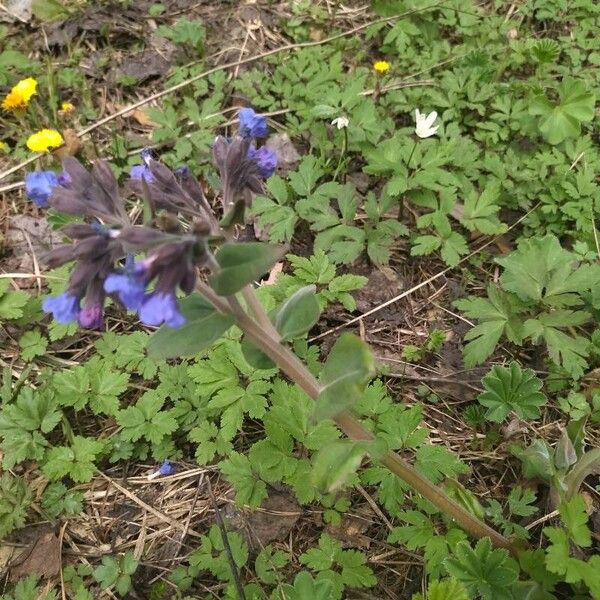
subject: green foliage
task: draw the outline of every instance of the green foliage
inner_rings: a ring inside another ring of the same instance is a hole
[[[481,363],[492,354],[498,341],[504,334],[513,344],[522,345],[526,340],[536,344],[543,339],[551,360],[560,366],[574,378],[580,378],[588,364],[589,342],[574,329],[590,320],[590,313],[582,309],[589,304],[589,296],[600,282],[600,271],[597,265],[585,264],[580,266],[577,255],[562,248],[556,236],[523,240],[517,250],[496,261],[505,269],[500,278],[500,287],[488,286],[488,299],[470,298],[456,301],[455,305],[469,316],[481,321],[464,336],[468,342],[465,347],[465,365],[470,366]]]
[[[233,575],[224,546],[222,534],[217,526],[213,525],[207,535],[203,536],[200,547],[189,556],[189,574],[195,578],[201,571],[208,571],[220,581],[233,581]],[[240,534],[233,532],[228,532],[227,537],[233,560],[238,570],[246,564],[248,558],[248,549]]]
[[[478,396],[478,402],[488,408],[484,418],[494,422],[502,422],[513,410],[520,419],[534,419],[540,417],[540,407],[548,401],[541,391],[542,382],[531,369],[522,369],[518,363],[512,362],[508,367],[496,366],[483,378],[482,383],[486,391]]]
[[[171,26],[161,26],[158,31],[162,36],[178,44],[187,45],[202,54],[206,35],[204,27],[201,22],[185,18],[178,21]]]
[[[24,308],[29,299],[29,294],[22,290],[12,290],[10,284],[10,279],[0,279],[0,320],[12,320],[21,318],[24,313]],[[0,54],[0,59],[5,53]],[[1,63],[0,65],[0,75],[1,73]]]
[[[292,274],[284,273],[278,277],[275,285],[271,286],[269,291],[276,301],[281,302],[286,298],[300,289],[308,285],[317,285],[317,298],[322,310],[331,302],[340,302],[347,311],[354,311],[356,307],[356,302],[350,293],[361,288],[367,283],[367,277],[351,274],[337,275],[335,266],[322,250],[316,250],[313,256],[307,258],[293,255],[286,256],[292,268]]]
[[[505,549],[492,549],[491,543],[488,538],[481,538],[473,548],[465,541],[459,543],[455,548],[453,557],[445,560],[444,564],[449,574],[463,584],[471,594],[478,594],[483,600],[512,600],[511,588],[518,578],[518,566]]]
[[[344,588],[369,588],[376,584],[376,579],[372,571],[366,564],[366,558],[362,553],[355,550],[342,550],[341,543],[335,540],[326,534],[320,536],[318,548],[310,549],[299,557],[301,563],[317,573],[317,581],[328,581],[332,588],[330,597],[333,600],[342,598]]]
[[[61,419],[61,414],[53,397],[50,390],[35,390],[23,386],[14,403],[5,403],[0,412],[0,429],[1,445],[4,455],[2,464],[5,469],[10,469],[16,464],[28,459],[41,460],[49,444],[45,436],[53,430]]]
[[[428,585],[427,591],[426,600],[469,600],[469,596],[467,590],[463,584],[454,578],[446,578],[445,580],[433,581]],[[414,594],[411,600],[425,600],[421,594]]]
[[[531,114],[540,117],[539,129],[550,144],[558,144],[568,137],[577,137],[580,133],[582,123],[592,120],[594,116],[595,95],[586,86],[584,82],[569,78],[565,78],[558,87],[559,101],[555,104],[542,94],[536,96],[532,99],[529,110]]]
[[[283,340],[290,340],[307,333],[318,320],[320,315],[320,307],[315,294],[316,290],[316,285],[310,285],[299,289],[278,308],[273,320],[276,328]]]
[[[600,592],[600,574],[598,570],[600,563],[597,555],[593,555],[587,562],[571,556],[571,542],[581,547],[588,547],[591,543],[590,531],[587,525],[588,517],[585,511],[585,502],[582,496],[574,496],[570,501],[562,504],[559,508],[561,518],[567,530],[555,527],[544,527],[544,534],[548,537],[550,544],[546,550],[545,565],[549,571],[562,577],[566,582],[574,584],[582,581],[589,589],[593,597]]]
[[[328,600],[333,597],[333,585],[331,581],[327,579],[315,579],[308,573],[304,571],[295,576],[293,585],[285,585],[277,596],[278,600]]]
[[[124,596],[130,591],[132,584],[131,578],[138,566],[138,562],[134,557],[132,552],[127,552],[117,558],[110,556],[103,556],[101,565],[96,568],[93,573],[93,577],[100,585],[101,589],[114,588],[119,596]]]
[[[0,600],[57,600],[58,596],[56,592],[52,591],[43,591],[47,587],[38,584],[38,577],[35,575],[28,575],[18,581],[12,593],[0,595]]]
[[[121,435],[124,440],[136,441],[142,438],[154,444],[159,444],[165,436],[169,435],[177,429],[177,422],[171,411],[162,411],[165,399],[153,389],[144,393],[136,403],[136,404],[118,412],[116,416],[117,421],[123,429]]]
[[[368,381],[372,378],[375,372],[375,362],[374,357],[369,347],[357,337],[344,332],[339,338],[332,348],[323,367],[320,378],[320,393],[315,406],[315,417],[319,419],[333,417],[358,402]]]
[[[68,475],[73,481],[81,483],[90,481],[96,470],[95,463],[97,456],[104,450],[104,443],[95,439],[74,435],[71,446],[58,446],[49,449],[42,469],[45,475],[51,480],[57,480]]]
[[[0,477],[0,536],[5,537],[15,529],[24,526],[26,514],[32,499],[32,494],[30,489],[26,482],[21,478],[15,477],[9,473],[3,473]]]
[[[83,509],[83,493],[75,490],[69,490],[62,482],[56,482],[48,485],[44,492],[42,502],[42,507],[45,513],[51,518],[55,518],[61,514],[75,514],[80,513]]]
[[[284,251],[282,247],[258,242],[249,242],[241,243],[227,243],[221,246],[215,257],[220,267],[219,271],[211,275],[209,279],[211,285],[218,294],[224,296],[232,295],[241,290],[244,286],[253,282],[266,273],[282,256]]]
[[[527,530],[515,522],[518,517],[530,517],[538,511],[537,507],[532,505],[536,500],[536,495],[532,490],[518,486],[510,490],[504,507],[495,499],[490,500],[486,508],[486,512],[493,524],[500,528],[503,534],[508,537],[513,536],[528,539],[529,535]]]
[[[465,422],[479,429],[466,444],[476,478],[483,482],[479,450],[497,444],[501,438],[496,426],[513,412],[521,419],[540,418],[553,405],[561,433],[555,445],[522,432],[511,449],[521,462],[524,476],[548,484],[562,520],[535,538],[536,548],[520,554],[520,580],[514,562],[482,541],[471,548],[463,532],[376,461],[383,448],[395,449],[463,506],[510,536],[529,537],[524,525],[538,511],[535,494],[510,477],[481,501],[453,479],[468,469],[444,444],[437,409],[455,411],[450,392],[434,381],[424,394],[407,380],[389,396],[385,377],[350,393],[332,384],[334,410],[351,407],[377,439],[370,445],[343,440],[332,419],[314,420],[314,403],[297,385],[283,379],[227,319],[192,297],[181,302],[189,323],[179,330],[123,332],[109,305],[109,329],[90,345],[76,327],[41,321],[40,299],[0,278],[0,313],[13,374],[24,360],[36,363],[15,382],[10,369],[1,384],[0,443],[3,467],[42,481],[35,503],[50,521],[82,510],[83,490],[68,481],[86,482],[109,463],[115,470],[170,458],[217,464],[240,506],[258,507],[273,489],[288,489],[298,502],[334,525],[355,508],[356,494],[333,495],[328,489],[360,483],[388,515],[393,527],[388,540],[423,555],[427,599],[598,597],[600,562],[593,554],[585,504],[576,491],[600,463],[599,450],[584,448],[600,418],[600,395],[593,391],[593,374],[600,361],[600,337],[593,330],[600,308],[600,281],[597,257],[600,156],[592,126],[600,82],[597,24],[600,9],[591,1],[535,0],[508,14],[502,2],[450,1],[398,19],[372,25],[358,36],[266,57],[262,64],[249,64],[231,79],[226,70],[197,78],[207,66],[197,60],[213,42],[201,22],[182,18],[174,24],[162,3],[148,7],[160,35],[183,47],[162,87],[186,83],[145,113],[152,119],[151,142],[172,167],[187,163],[202,180],[213,184],[216,176],[208,158],[217,127],[230,119],[231,98],[269,113],[304,157],[287,175],[288,161],[249,207],[258,239],[287,244],[303,256],[240,257],[251,264],[227,263],[217,286],[226,294],[260,278],[276,259],[284,266],[275,284],[260,286],[257,293],[284,339],[318,376],[327,351],[305,339],[322,312],[324,328],[334,327],[358,308],[352,294],[365,285],[372,266],[389,264],[401,274],[398,292],[440,270],[435,261],[464,268],[447,279],[449,291],[476,290],[456,304],[476,325],[465,335],[465,367],[472,368],[494,355],[500,365],[484,378],[485,392],[463,412]],[[248,597],[305,600],[345,597],[376,582],[364,555],[325,536],[301,558],[267,545],[249,565],[248,550],[238,534],[228,534]],[[5,113],[7,161],[24,161],[23,132],[57,122],[59,100],[77,97],[76,130],[97,119],[96,99],[80,66],[88,61],[85,45],[53,46],[62,68],[28,59],[29,45],[1,26],[0,83],[6,89],[25,76],[38,75],[38,93],[22,116]],[[172,579],[183,596],[196,580],[228,600],[238,597],[218,530],[212,527],[186,565],[176,569]],[[90,600],[97,591],[93,579],[120,595],[129,593],[133,555],[88,559],[98,568],[66,564],[64,577],[69,597]],[[445,365],[457,332],[427,313],[429,336],[422,344],[402,348],[402,359],[419,363],[414,372]],[[317,40],[335,26],[322,6],[304,1],[292,3],[278,28],[294,40]],[[1,480],[9,491],[0,503],[0,529],[21,527],[32,496],[25,482],[5,472]],[[113,131],[114,170],[121,177],[138,158],[131,154],[138,141]],[[413,107],[438,111],[439,131],[427,140],[414,139]],[[492,265],[487,253],[465,256],[510,226],[510,236],[502,241],[518,245]],[[3,599],[30,600],[59,596],[28,577]],[[390,16],[411,9],[410,3],[375,1],[368,10]],[[148,589],[142,576],[136,595],[157,599],[169,590],[162,582]],[[63,292],[68,269],[51,271],[47,280],[52,293]],[[39,18],[67,14],[57,3],[33,3]],[[391,73],[378,80],[369,65],[377,57],[391,61]],[[344,362],[346,367],[369,363],[359,345]],[[119,52],[140,51],[141,37],[126,49],[127,36],[119,36]],[[436,86],[414,81],[436,66]],[[54,212],[48,219],[55,230],[71,220]],[[330,120],[342,115],[350,119],[347,129],[337,130]],[[365,322],[368,338],[386,325]],[[267,143],[287,150],[285,137]],[[435,398],[438,403],[424,411],[420,403]],[[545,388],[529,369],[535,363]],[[112,38],[99,46],[110,54]]]

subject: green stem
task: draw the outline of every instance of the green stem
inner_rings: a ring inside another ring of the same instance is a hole
[[[417,142],[415,141],[410,155],[407,162],[407,172],[408,172],[410,167],[410,163],[415,151],[417,146]]]
[[[333,181],[337,181],[337,178],[345,155],[348,147],[348,138],[347,127],[344,127],[343,130],[344,135],[342,148],[336,169],[333,176]]]
[[[444,512],[454,518],[461,527],[477,538],[489,537],[494,546],[517,552],[511,541],[479,519],[447,495],[437,486],[419,473],[414,468],[395,452],[388,451],[381,461],[388,469],[408,483],[411,487]],[[270,357],[288,377],[294,381],[315,401],[319,395],[320,386],[314,377],[294,353],[265,334],[256,323],[246,316],[238,320],[239,325],[257,347]],[[347,412],[342,412],[333,420],[349,438],[356,440],[374,440],[373,434],[367,430],[357,418]]]
[[[511,541],[479,519],[446,494],[441,489],[419,473],[397,453],[388,451],[381,461],[388,469],[408,483],[414,490],[431,502],[444,513],[448,514],[464,529],[476,538],[489,537],[495,547],[505,548],[516,554],[519,550]],[[236,307],[232,307],[232,312],[236,316],[238,325],[251,341],[275,362],[284,374],[299,385],[313,400],[317,399],[321,391],[319,383],[302,362],[291,350],[272,337],[256,322],[247,314]],[[373,434],[365,428],[359,420],[348,412],[342,412],[334,419],[339,428],[350,438],[356,440],[374,440]],[[223,303],[219,302],[217,308],[223,309]]]

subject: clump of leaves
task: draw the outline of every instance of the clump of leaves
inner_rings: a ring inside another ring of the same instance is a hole
[[[3,473],[0,477],[0,537],[4,537],[10,533],[15,529],[24,526],[27,511],[32,498],[32,494],[30,488],[24,480],[9,473]]]
[[[330,582],[332,587],[330,598],[336,600],[341,598],[345,588],[368,588],[375,585],[376,579],[372,571],[366,564],[367,560],[364,554],[355,550],[343,550],[341,543],[324,533],[319,540],[318,548],[312,548],[300,556],[300,562],[319,574],[316,579]]]
[[[559,96],[558,103],[552,102],[545,94],[540,94],[534,97],[529,108],[530,114],[540,117],[539,129],[550,144],[558,144],[568,137],[580,136],[581,124],[592,120],[594,116],[595,98],[594,93],[590,91],[584,82],[570,78],[566,78],[558,85],[558,92]],[[538,55],[547,55],[538,48]]]
[[[138,563],[135,559],[132,552],[129,551],[119,557],[107,556],[102,556],[102,564],[95,569],[93,573],[93,577],[100,585],[102,589],[114,587],[115,591],[121,596],[125,596],[130,591],[132,582],[131,578],[137,569]]]
[[[486,391],[478,396],[479,403],[488,409],[484,417],[491,421],[501,423],[513,410],[518,417],[525,420],[538,418],[540,414],[540,407],[546,403],[547,399],[540,390],[543,384],[531,369],[522,369],[518,363],[513,361],[508,367],[496,366],[481,380]]]
[[[600,284],[600,266],[593,264],[581,264],[577,255],[563,248],[555,236],[550,235],[540,238],[523,240],[516,251],[496,260],[504,269],[500,279],[500,287],[493,285],[488,286],[488,298],[469,298],[456,301],[455,305],[471,318],[479,319],[479,323],[465,335],[464,361],[467,366],[473,366],[482,362],[491,355],[503,334],[511,342],[521,346],[526,340],[535,343],[543,341],[552,360],[575,378],[580,378],[588,364],[589,342],[574,329],[590,320],[591,314],[585,309],[594,298],[593,290]]]
[[[492,548],[489,538],[481,538],[473,548],[465,541],[458,543],[455,548],[453,557],[446,559],[444,563],[449,574],[465,585],[469,593],[478,595],[484,600],[513,600],[512,587],[518,578],[519,570],[517,563],[511,558],[506,550]]]

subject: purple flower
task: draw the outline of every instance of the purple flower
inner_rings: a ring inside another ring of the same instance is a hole
[[[120,300],[125,307],[130,310],[138,310],[144,300],[147,276],[145,267],[143,263],[135,263],[128,257],[125,269],[120,273],[112,273],[107,276],[104,282],[104,290],[109,294],[117,293]]]
[[[147,325],[154,326],[158,326],[164,323],[173,328],[181,327],[187,321],[180,312],[176,298],[174,293],[156,291],[147,295],[139,308],[139,317],[141,322]]]
[[[61,295],[48,297],[43,300],[42,307],[44,312],[53,314],[54,319],[61,324],[69,324],[77,321],[80,313],[80,299],[67,291]]]
[[[258,149],[251,145],[248,150],[247,157],[249,160],[253,160],[257,165],[261,176],[266,179],[272,176],[277,166],[278,161],[276,153],[272,150],[264,146]]]
[[[267,136],[268,128],[266,118],[258,114],[251,108],[247,107],[240,110],[238,116],[240,124],[240,135],[243,137],[247,137],[262,138]]]
[[[172,474],[175,472],[175,468],[169,460],[165,460],[160,466],[158,471],[160,475],[167,476]]]
[[[25,180],[25,186],[27,195],[32,202],[39,208],[46,208],[48,205],[48,201],[53,188],[59,185],[59,179],[54,171],[34,171],[26,175]]]
[[[61,187],[68,188],[72,182],[72,180],[69,174],[65,171],[64,171],[58,175],[58,183]]]
[[[134,180],[140,181],[144,180],[149,183],[154,181],[154,176],[149,166],[145,165],[136,165],[131,168],[130,173],[130,178]]]
[[[103,312],[103,306],[98,304],[90,304],[92,305],[87,305],[80,311],[78,320],[81,326],[87,329],[94,329],[99,330],[104,327]]]

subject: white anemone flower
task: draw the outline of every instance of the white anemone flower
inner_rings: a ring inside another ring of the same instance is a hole
[[[429,115],[423,114],[417,109],[415,110],[416,118],[416,123],[415,132],[418,137],[423,138],[427,138],[433,135],[437,132],[439,125],[433,126],[434,123],[437,118],[437,112],[433,110]]]
[[[349,123],[349,119],[345,116],[341,116],[336,118],[331,122],[331,125],[335,125],[338,129],[342,129],[348,127]]]

